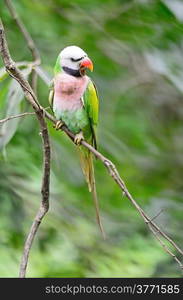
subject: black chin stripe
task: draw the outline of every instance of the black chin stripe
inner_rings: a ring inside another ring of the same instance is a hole
[[[67,67],[63,67],[63,69],[66,73],[75,77],[81,77],[80,71],[79,70],[75,70]]]

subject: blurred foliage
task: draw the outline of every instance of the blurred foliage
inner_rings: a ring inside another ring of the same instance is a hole
[[[18,13],[30,32],[41,54],[43,68],[52,76],[54,63],[60,50],[68,45],[75,44],[84,49],[94,62],[95,72],[91,75],[97,85],[100,97],[99,150],[115,163],[133,196],[152,218],[162,209],[164,210],[155,221],[181,246],[183,242],[182,233],[183,228],[182,217],[183,205],[182,201],[183,183],[182,179],[183,169],[183,129],[182,125],[183,117],[182,95],[183,65],[182,57],[183,9],[183,1],[157,0],[92,0],[77,0],[73,1],[61,0],[13,1]],[[28,277],[173,277],[180,277],[181,273],[177,265],[163,250],[148,230],[138,214],[111,179],[100,162],[95,161],[97,186],[104,226],[108,236],[107,240],[103,241],[95,221],[95,214],[92,201],[81,172],[77,155],[73,145],[64,135],[57,132],[48,123],[52,145],[52,160],[50,210],[43,222],[37,235],[31,252],[28,273]],[[42,170],[42,149],[38,125],[34,115],[6,123],[0,127],[0,218],[0,277],[13,277],[17,276],[24,241],[39,205]],[[8,115],[31,110],[22,97],[18,88],[0,69],[0,119],[4,118]],[[24,40],[15,23],[10,16],[5,4],[1,0],[0,8],[12,56],[17,61],[30,61],[31,57]],[[48,89],[39,78],[38,91],[40,103],[47,107]]]

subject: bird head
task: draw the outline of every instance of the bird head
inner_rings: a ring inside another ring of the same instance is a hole
[[[88,69],[91,71],[93,71],[93,64],[91,60],[85,52],[80,48],[76,46],[68,46],[61,51],[59,56],[60,58],[60,64],[63,69],[69,73],[69,71],[71,75],[73,73],[77,74],[77,73],[81,75],[79,76],[84,76],[87,68]]]

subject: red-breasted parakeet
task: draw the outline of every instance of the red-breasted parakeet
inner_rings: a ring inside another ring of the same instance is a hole
[[[96,129],[98,121],[98,114],[99,104],[97,92],[95,86],[90,78],[86,74],[86,69],[93,71],[93,66],[92,62],[86,53],[80,48],[76,46],[68,46],[61,51],[57,59],[54,70],[55,76],[54,76],[52,88],[50,92],[49,101],[55,116],[58,121],[56,125],[56,129],[59,129],[64,123],[71,132],[75,134],[75,142],[79,147],[81,166],[88,185],[89,191],[92,192],[93,198],[95,205],[97,221],[103,236],[105,236],[100,217],[99,208],[96,191],[92,153],[87,149],[80,145],[81,140],[83,139],[97,149],[96,134]]]

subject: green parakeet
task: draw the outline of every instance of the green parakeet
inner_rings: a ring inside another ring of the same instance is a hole
[[[97,92],[95,86],[90,78],[86,74],[86,70],[87,68],[93,71],[93,65],[87,54],[80,48],[76,46],[68,46],[61,51],[57,59],[54,70],[55,76],[54,76],[52,89],[50,92],[49,101],[55,116],[58,121],[56,125],[57,130],[65,123],[69,130],[75,134],[75,142],[78,146],[79,150],[81,165],[82,169],[88,185],[89,191],[92,192],[93,198],[95,205],[97,221],[104,238],[105,235],[100,217],[96,189],[94,172],[93,159],[92,153],[81,145],[80,144],[81,140],[85,139],[88,143],[97,148],[96,135],[96,129],[98,121],[98,112],[99,104]]]

